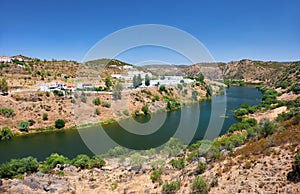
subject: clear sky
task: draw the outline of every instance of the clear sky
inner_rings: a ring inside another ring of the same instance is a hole
[[[143,24],[160,24],[169,25],[186,31],[201,41],[211,53],[216,60],[224,62],[246,58],[260,60],[272,60],[285,61],[300,60],[300,0],[226,0],[222,1],[210,0],[171,1],[165,0],[119,0],[99,1],[79,0],[0,0],[1,9],[0,26],[0,55],[15,55],[19,54],[44,59],[61,59],[81,61],[88,50],[97,42],[114,31],[134,25]],[[151,52],[146,50],[136,55],[128,55],[119,58],[134,63]],[[171,62],[180,64],[184,62],[175,59]]]

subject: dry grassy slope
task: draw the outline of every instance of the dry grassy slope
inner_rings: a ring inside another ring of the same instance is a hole
[[[251,82],[256,81],[262,81],[266,85],[270,87],[279,87],[284,82],[291,83],[295,83],[300,81],[300,72],[299,74],[300,66],[300,62],[272,62],[254,61],[246,59],[245,60],[229,62],[230,63],[221,63],[201,64],[197,64],[188,66],[183,70],[186,76],[196,76],[202,73],[209,79],[223,79],[242,80]],[[211,66],[217,66],[219,67],[219,71],[217,71]]]

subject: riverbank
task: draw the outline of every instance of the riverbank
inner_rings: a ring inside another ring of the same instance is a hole
[[[15,134],[17,136],[29,134],[38,133],[49,131],[57,131],[62,129],[56,129],[53,125],[56,120],[61,119],[65,120],[65,130],[72,129],[76,127],[89,126],[100,124],[107,124],[127,118],[131,115],[138,115],[145,114],[144,110],[154,113],[163,109],[174,110],[192,102],[194,97],[198,100],[206,99],[206,91],[204,85],[199,85],[184,84],[176,86],[162,87],[141,89],[123,93],[121,100],[114,100],[112,94],[90,93],[82,94],[75,94],[73,98],[60,97],[50,93],[48,94],[40,92],[32,93],[27,93],[20,98],[14,95],[8,96],[0,96],[0,103],[6,105],[13,111],[13,116],[6,117],[0,114],[0,120],[3,126],[9,126]],[[19,123],[23,121],[29,121],[30,124],[28,132],[19,130]],[[84,112],[87,114],[82,114]]]

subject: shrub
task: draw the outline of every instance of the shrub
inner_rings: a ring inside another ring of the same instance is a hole
[[[56,154],[58,153],[54,153],[52,154],[48,157],[46,159],[43,164],[42,163],[39,167],[39,171],[43,172],[44,173],[48,173],[55,167],[56,167],[57,164],[67,164],[69,163],[69,159],[65,157],[62,155]]]
[[[43,113],[42,117],[44,121],[48,120],[48,114],[47,113]]]
[[[206,180],[199,176],[198,177],[197,176],[193,182],[191,189],[193,190],[193,192],[201,194],[205,194],[208,193],[208,188]]]
[[[247,114],[248,114],[248,110],[244,108],[240,108],[234,111],[234,116],[237,118],[239,118]]]
[[[87,102],[87,98],[85,94],[86,93],[81,92],[83,93],[80,95],[80,98],[81,102],[86,103]]]
[[[98,115],[100,115],[100,109],[98,108],[95,109],[95,114]]]
[[[153,94],[152,102],[159,101],[160,99],[159,95],[155,94],[154,96]]]
[[[90,157],[84,154],[80,154],[76,156],[71,162],[71,164],[77,167],[80,167],[81,169],[85,169],[89,167]]]
[[[178,191],[180,188],[180,182],[178,181],[173,181],[169,183],[165,183],[163,186],[162,191],[163,194],[175,194],[177,190]]]
[[[63,91],[59,90],[55,90],[53,91],[54,95],[59,96],[64,96],[64,95]]]
[[[147,105],[144,105],[142,108],[142,110],[146,116],[149,112],[149,110]]]
[[[102,102],[102,106],[108,108],[112,107],[110,106],[112,105],[108,102]]]
[[[257,124],[257,120],[253,118],[249,118],[245,119],[241,122],[246,122],[247,123],[252,127],[256,126]]]
[[[0,108],[0,114],[8,118],[15,116],[14,115],[14,110],[11,108]]]
[[[197,174],[201,174],[205,172],[206,168],[206,164],[200,161],[198,161],[198,164],[196,170]]]
[[[88,165],[88,167],[91,168],[103,168],[101,167],[105,166],[106,162],[102,159],[96,156],[94,156],[89,160]]]
[[[20,131],[24,131],[28,132],[28,131],[30,124],[28,121],[21,121],[18,125],[18,126],[20,130]]]
[[[243,130],[245,129],[246,130],[252,126],[247,122],[246,121],[242,122],[244,121],[240,122],[239,122],[231,125],[228,131],[229,132],[231,132]]]
[[[109,157],[118,157],[122,155],[124,155],[130,152],[129,151],[129,150],[125,148],[120,146],[117,146],[113,148],[108,150],[109,151],[105,154],[104,155],[104,156]]]
[[[37,161],[37,159],[30,156],[25,158],[19,159],[14,159],[10,160],[10,162],[5,163],[0,166],[0,177],[3,178],[10,178],[19,174],[30,173],[36,172],[38,168],[39,164]]]
[[[183,169],[185,166],[185,162],[183,158],[180,158],[176,160],[174,159],[172,159],[171,162],[170,162],[173,167],[179,170]]]
[[[181,152],[181,151],[184,147],[182,143],[181,144],[180,140],[172,137],[170,139],[165,145],[162,151],[162,153],[168,156],[169,157],[175,156]]]
[[[145,151],[145,155],[151,157],[155,155],[156,153],[156,149],[154,148],[150,148],[152,149],[149,149]]]
[[[135,116],[137,116],[141,113],[140,112],[139,110],[135,110]]]
[[[161,185],[162,181],[161,176],[163,172],[162,168],[158,168],[160,169],[157,169],[153,171],[152,172],[150,176],[151,179],[153,183],[155,182],[159,182]]]
[[[276,127],[276,125],[271,122],[267,119],[262,119],[259,126],[259,132],[260,136],[264,137],[268,137],[266,136],[273,134],[274,131]]]
[[[13,137],[13,133],[12,133],[10,128],[11,127],[5,126],[1,129],[0,134],[0,140],[11,139]]]
[[[146,94],[150,96],[152,95],[151,91],[150,91],[146,89],[142,89],[141,92]]]
[[[131,115],[130,114],[128,109],[124,109],[126,110],[123,110],[123,114],[127,116]]]
[[[135,153],[131,155],[130,158],[130,165],[134,168],[136,168],[141,169],[141,168],[143,164],[143,163],[147,160],[138,153]]]
[[[160,85],[162,86],[159,86],[159,91],[160,93],[165,92],[167,93],[166,87],[164,85]]]
[[[65,121],[63,119],[59,119],[55,121],[55,126],[57,129],[61,129],[61,128],[65,127]]]
[[[95,98],[93,101],[93,104],[97,106],[101,104],[99,103],[101,103],[99,98]]]
[[[157,159],[159,160],[151,161],[150,164],[153,169],[159,168],[157,167],[161,167],[166,164],[166,161],[163,159]]]

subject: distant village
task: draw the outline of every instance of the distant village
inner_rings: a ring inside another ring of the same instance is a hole
[[[143,81],[147,75],[150,79],[150,83],[146,86],[144,80],[142,83],[139,87],[140,88],[156,87],[159,85],[166,85],[164,86],[175,85],[185,83],[190,83],[195,81],[192,79],[185,78],[182,76],[169,76],[161,75],[157,76],[157,75],[153,76],[152,72],[146,72],[138,69],[133,66],[129,65],[124,65],[120,66],[116,65],[110,65],[109,68],[115,68],[119,69],[123,73],[117,74],[111,74],[111,78],[119,80],[122,84],[123,89],[134,89],[133,82],[134,77],[140,77]],[[47,83],[41,83],[37,90],[45,92],[52,92],[56,90],[68,91],[83,90],[93,91],[94,89],[100,87],[91,83],[77,83],[73,84],[65,83],[62,81],[57,79]],[[15,60],[22,62],[33,60],[31,59],[20,55],[12,57],[0,56],[0,62],[9,63]],[[23,65],[17,65],[21,67]]]

